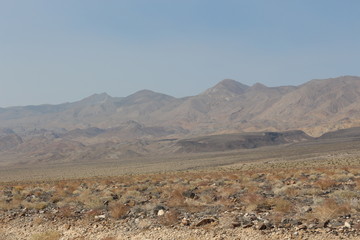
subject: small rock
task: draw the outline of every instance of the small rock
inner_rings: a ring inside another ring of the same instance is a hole
[[[232,223],[231,224],[232,228],[236,228],[241,226],[242,225],[241,222],[234,222]]]
[[[307,228],[309,229],[313,229],[317,228],[317,225],[313,223],[309,224]]]
[[[244,228],[248,228],[253,226],[254,225],[253,222],[249,222],[245,223],[242,223],[242,227]]]
[[[306,230],[307,228],[307,226],[303,224],[301,225],[300,225],[295,229],[300,230]]]
[[[258,230],[263,230],[267,229],[267,228],[266,224],[262,223],[264,224],[261,224],[258,226],[257,227]]]
[[[166,208],[164,206],[160,205],[157,206],[153,209],[153,213],[155,214],[159,214],[157,213],[161,210],[166,210]]]
[[[183,226],[187,226],[191,224],[190,223],[189,219],[185,218],[184,217],[181,221],[181,223]]]
[[[329,226],[330,222],[330,220],[326,220],[326,222],[325,220],[323,224],[320,224],[325,228]]]
[[[196,194],[192,191],[194,190],[188,190],[184,192],[183,191],[182,195],[187,198],[195,199],[196,198]]]
[[[94,217],[96,220],[103,220],[107,217],[104,215],[98,215]]]
[[[113,200],[118,200],[119,198],[120,197],[116,194],[111,194]]]
[[[215,219],[210,218],[206,218],[204,219],[203,219],[194,226],[198,227],[202,226],[215,222]]]
[[[165,213],[166,212],[162,209],[160,209],[157,214],[159,216],[163,216]]]
[[[351,228],[351,224],[350,223],[346,221],[344,224],[344,227],[347,228]]]
[[[312,211],[312,208],[309,206],[305,206],[301,208],[301,210],[303,213],[307,213]]]

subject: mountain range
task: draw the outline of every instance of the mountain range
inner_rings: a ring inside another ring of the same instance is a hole
[[[230,79],[225,79],[214,86],[195,96],[178,98],[148,90],[142,90],[126,97],[112,97],[105,93],[95,94],[76,102],[53,105],[23,106],[18,107],[0,108],[0,145],[1,159],[26,159],[26,162],[48,161],[52,159],[83,159],[118,158],[126,156],[138,156],[145,155],[154,150],[173,152],[186,151],[181,141],[210,135],[243,134],[251,132],[278,132],[300,130],[313,137],[317,137],[327,132],[360,125],[360,77],[352,76],[343,76],[336,78],[313,80],[298,86],[290,86],[268,87],[260,83],[249,86]]]

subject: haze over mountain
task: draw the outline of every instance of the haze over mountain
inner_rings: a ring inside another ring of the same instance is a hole
[[[234,80],[226,79],[197,95],[182,98],[178,98],[148,90],[142,90],[126,97],[112,97],[105,93],[95,94],[77,102],[54,105],[47,105],[0,108],[0,149],[3,158],[11,159],[14,152],[34,161],[47,161],[61,159],[109,159],[130,156],[143,156],[155,151],[170,152],[181,152],[184,146],[180,140],[211,135],[234,136],[229,134],[251,132],[302,130],[311,136],[319,136],[326,132],[360,125],[360,77],[349,76],[320,80],[313,80],[299,86],[290,86],[268,87],[260,83],[248,86]],[[273,139],[260,137],[254,146],[278,144]],[[296,136],[280,143],[292,142],[298,139],[308,139],[296,131]],[[237,140],[236,146],[251,146],[241,143]],[[247,136],[243,142],[251,138]]]
[[[227,79],[197,95],[183,98],[177,98],[147,90],[143,90],[123,98],[109,96],[105,93],[95,94],[77,102],[54,105],[47,105],[0,108],[0,127],[12,129],[16,132],[43,128],[53,130],[97,127],[98,128],[112,128],[117,127],[129,121],[134,121],[146,126],[158,126],[175,128],[197,134],[223,132],[233,132],[274,130],[281,131],[295,129],[301,129],[313,135],[319,135],[330,130],[358,125],[360,118],[360,77],[346,76],[322,80],[313,80],[299,86],[268,87],[260,83],[250,86],[245,85],[234,80]]]

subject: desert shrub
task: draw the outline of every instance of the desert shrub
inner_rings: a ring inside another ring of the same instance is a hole
[[[46,202],[24,202],[22,205],[27,208],[30,209],[41,210],[47,207],[48,203]]]
[[[184,206],[185,197],[184,197],[182,193],[183,193],[185,189],[182,187],[177,187],[170,195],[168,200],[167,203],[169,207],[179,207]]]
[[[313,184],[316,186],[317,186],[323,190],[326,190],[332,187],[336,186],[336,181],[331,179],[322,179],[317,181]]]
[[[324,221],[330,219],[332,219],[336,217],[350,213],[351,209],[351,207],[349,203],[345,203],[341,204],[337,203],[334,199],[326,199],[314,209],[314,217],[320,220]]]
[[[265,198],[258,194],[252,193],[246,193],[248,194],[244,194],[241,199],[240,199],[245,206],[248,211],[253,211],[258,208],[262,206],[262,205],[266,205],[268,204]]]
[[[270,202],[274,205],[274,211],[280,213],[287,214],[285,213],[289,213],[294,210],[293,204],[289,201],[285,199],[279,198],[278,199],[274,199]]]
[[[355,192],[356,191],[342,190],[338,190],[334,192],[330,195],[333,197],[338,199],[342,201],[347,200],[354,199],[352,198],[357,198],[359,197],[359,193]]]
[[[111,203],[109,206],[109,213],[111,217],[117,219],[123,218],[128,214],[130,207],[122,203],[116,202],[115,203]]]
[[[300,190],[298,188],[294,187],[291,187],[287,188],[284,192],[286,196],[291,197],[295,197],[299,195]]]
[[[177,224],[179,220],[179,212],[175,210],[169,210],[171,211],[167,211],[163,216],[159,216],[159,223],[166,226],[169,226]]]
[[[59,211],[58,214],[59,216],[67,218],[75,216],[75,212],[73,208],[69,206],[66,205],[66,206],[61,207],[57,210]]]

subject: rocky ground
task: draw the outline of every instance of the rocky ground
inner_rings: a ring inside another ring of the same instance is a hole
[[[346,167],[307,168],[262,170],[245,170],[223,169],[136,175],[116,177],[22,183],[18,182],[0,184],[0,240],[23,239],[97,239],[103,240],[120,239],[360,239],[360,166]]]

